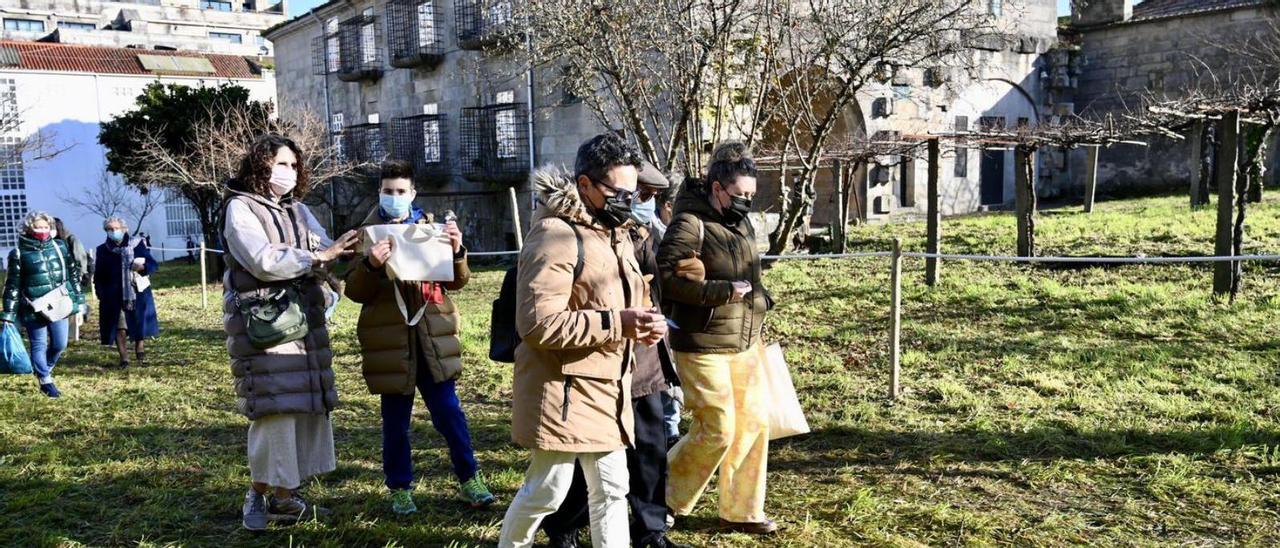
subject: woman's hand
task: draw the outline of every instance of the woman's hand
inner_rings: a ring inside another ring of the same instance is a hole
[[[733,289],[733,293],[730,301],[737,301],[741,300],[752,291],[752,284],[747,281],[737,281],[732,283]]]
[[[371,266],[375,268],[382,268],[386,263],[391,255],[394,245],[393,238],[389,237],[379,242],[367,250],[366,255]]]
[[[315,253],[317,260],[324,262],[329,262],[342,257],[349,256],[355,252],[349,248],[356,243],[359,233],[355,230],[350,230],[334,241],[333,245],[322,251]]]
[[[445,232],[449,238],[455,255],[460,252],[462,244],[462,234],[455,221],[449,220],[445,226]]]

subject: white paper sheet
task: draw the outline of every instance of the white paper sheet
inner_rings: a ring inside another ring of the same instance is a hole
[[[393,250],[386,267],[388,276],[394,279],[410,281],[453,282],[453,250],[443,224],[388,224],[367,226],[362,230],[360,249],[362,253],[377,242],[385,240],[389,237],[393,240]]]

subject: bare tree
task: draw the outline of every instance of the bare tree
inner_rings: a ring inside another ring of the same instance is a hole
[[[194,141],[201,144],[182,154],[164,146],[162,135],[145,134],[140,136],[141,147],[135,154],[135,163],[146,167],[133,183],[151,192],[166,189],[179,193],[197,210],[204,235],[210,241],[218,240],[217,228],[226,182],[236,175],[240,161],[257,135],[272,133],[288,136],[296,142],[302,151],[314,184],[312,190],[355,175],[365,166],[348,161],[331,142],[326,124],[310,113],[299,113],[286,117],[263,119],[253,111],[226,107],[216,112],[211,112],[193,126]]]
[[[126,214],[132,205],[134,191],[128,188],[120,177],[113,175],[104,169],[100,173],[94,185],[81,193],[65,192],[61,193],[60,199],[63,203],[85,212],[94,217],[105,219],[112,217],[120,217]]]
[[[725,119],[724,104],[710,98],[716,94],[706,86],[723,87],[728,78],[734,42],[751,33],[753,17],[749,0],[617,0],[604,3],[590,0],[549,0],[523,3],[519,15],[527,40],[526,61],[551,73],[552,87],[581,98],[603,126],[624,129],[635,139],[644,157],[664,171],[674,170],[682,157],[689,172],[706,140],[698,134],[702,121]]]
[[[784,159],[783,169],[791,173],[790,189],[785,189],[780,222],[770,236],[769,254],[783,253],[796,230],[806,229],[816,195],[814,187],[826,149],[859,136],[840,136],[838,130],[845,126],[845,116],[863,92],[877,84],[889,82],[899,70],[928,68],[937,71],[958,71],[972,67],[971,46],[984,41],[1002,40],[984,3],[976,0],[814,0],[807,2],[771,2],[760,14],[769,20],[760,26],[766,30],[765,41],[777,54],[763,66],[765,85],[755,121],[764,147]]]

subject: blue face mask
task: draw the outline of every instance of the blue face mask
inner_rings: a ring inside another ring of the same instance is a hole
[[[652,198],[644,202],[637,202],[632,205],[632,217],[643,226],[649,226],[652,222],[656,213],[656,200]]]
[[[411,211],[413,200],[413,196],[409,195],[395,195],[381,194],[379,201],[380,206],[384,214],[389,218],[396,219],[407,216]]]
[[[125,232],[122,230],[110,230],[107,234],[110,239],[115,242],[120,242],[123,240]]]

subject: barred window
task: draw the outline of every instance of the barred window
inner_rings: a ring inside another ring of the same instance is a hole
[[[25,191],[25,168],[20,148],[21,139],[13,136],[0,137],[0,190],[9,191],[13,190],[20,191]]]
[[[435,14],[434,3],[429,1],[417,4],[418,40],[419,47],[427,47],[435,44],[436,40]]]
[[[424,121],[422,126],[423,138],[423,159],[424,163],[437,163],[441,161],[440,127],[440,123],[438,119],[429,119]]]
[[[17,232],[28,210],[28,207],[25,194],[0,194],[0,248],[11,248],[17,246]]]

